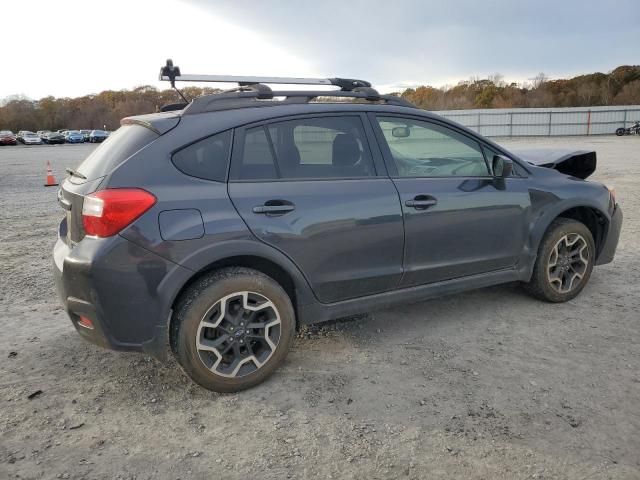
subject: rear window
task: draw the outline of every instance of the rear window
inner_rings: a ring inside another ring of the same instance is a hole
[[[144,126],[134,125],[124,125],[114,132],[97,148],[84,161],[78,168],[78,172],[90,179],[94,179],[105,175],[111,171],[122,162],[157,138],[159,135]]]

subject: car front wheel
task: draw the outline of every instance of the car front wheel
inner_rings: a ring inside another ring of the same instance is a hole
[[[259,384],[272,374],[286,357],[295,333],[295,316],[290,297],[276,281],[262,273],[248,268],[234,267],[216,271],[195,283],[179,300],[172,325],[172,347],[178,361],[189,377],[205,388],[219,392],[236,392]]]
[[[564,218],[558,218],[551,224],[541,242],[530,282],[525,284],[525,288],[535,297],[551,302],[564,302],[570,300],[579,294],[588,282],[592,271],[595,259],[595,244],[590,230],[582,223],[575,220]]]

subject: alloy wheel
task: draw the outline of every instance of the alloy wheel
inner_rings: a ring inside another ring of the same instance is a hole
[[[230,294],[217,301],[206,313],[200,322],[196,336],[196,348],[200,359],[207,369],[217,375],[231,378],[242,377],[254,372],[267,362],[275,351],[279,342],[281,322],[280,315],[272,301],[256,292],[242,291]]]
[[[563,236],[555,245],[551,251],[548,262],[547,277],[551,287],[559,293],[564,294],[570,292],[579,285],[581,280],[587,271],[589,264],[589,250],[587,242],[580,234],[572,233]]]

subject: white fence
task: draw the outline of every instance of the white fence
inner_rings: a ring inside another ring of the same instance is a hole
[[[534,108],[493,109],[471,110],[453,110],[434,112],[468,127],[485,136],[499,136],[503,137],[522,136],[550,136],[614,134],[615,130],[620,127],[628,127],[636,121],[640,121],[640,106],[628,106],[612,107]]]

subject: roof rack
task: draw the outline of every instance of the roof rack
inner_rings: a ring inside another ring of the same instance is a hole
[[[338,86],[343,91],[351,91],[359,87],[371,87],[370,82],[356,79],[334,78],[309,78],[287,77],[268,77],[246,76],[204,75],[182,75],[178,66],[174,66],[172,60],[168,59],[165,66],[161,68],[159,79],[163,81],[170,81],[173,88],[175,88],[175,81],[231,83],[237,83],[241,86],[246,86],[260,84],[280,84],[303,85],[321,85]]]
[[[187,103],[174,104],[163,107],[161,111],[167,111],[181,109],[189,106],[188,113],[201,113],[207,111],[222,110],[252,106],[267,106],[276,104],[269,102],[256,102],[256,100],[271,100],[275,97],[285,97],[279,104],[284,103],[303,103],[312,101],[319,97],[345,97],[356,98],[374,102],[383,101],[388,104],[416,108],[413,104],[399,97],[391,95],[380,95],[367,81],[355,79],[335,78],[262,77],[245,76],[201,75],[182,75],[178,66],[174,66],[172,60],[168,59],[165,66],[161,67],[159,79],[163,81],[169,81],[173,87]],[[190,104],[175,86],[175,81],[238,83],[238,87],[230,89],[218,94],[207,95],[194,99]],[[273,91],[267,84],[308,85],[325,85],[341,87],[340,89],[316,91]]]

